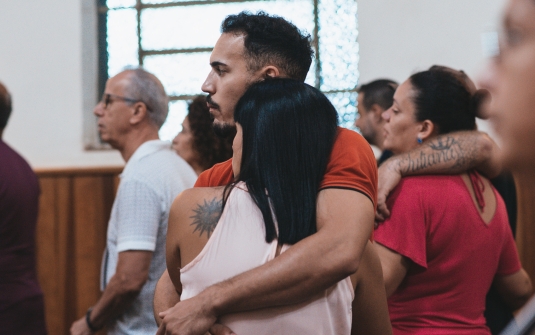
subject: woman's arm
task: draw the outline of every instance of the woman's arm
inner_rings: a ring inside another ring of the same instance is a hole
[[[157,325],[160,326],[162,320],[158,313],[163,312],[171,308],[177,304],[180,300],[180,292],[177,291],[171,279],[167,270],[165,270],[158,282],[155,289],[154,299],[153,301],[154,317]]]
[[[476,131],[461,131],[437,136],[417,148],[406,153],[394,156],[382,164],[379,169],[377,213],[376,220],[381,222],[391,215],[386,205],[386,200],[391,192],[403,177],[414,175],[447,174],[458,174],[474,168],[489,178],[497,176],[501,171],[502,167],[498,157],[499,149],[495,142],[485,133]]]
[[[384,281],[387,297],[390,297],[397,289],[405,277],[409,268],[410,262],[407,258],[384,246],[379,243],[375,243],[375,247],[381,263]]]
[[[163,319],[158,315],[177,304],[180,300],[180,296],[182,289],[180,278],[181,259],[180,254],[179,241],[178,237],[180,233],[179,224],[183,218],[182,197],[181,193],[174,201],[171,207],[168,222],[168,227],[166,241],[166,262],[167,268],[164,272],[156,285],[153,303],[155,321],[159,327]]]
[[[166,260],[167,270],[170,279],[175,288],[176,292],[180,295],[182,288],[180,278],[181,261],[179,239],[183,231],[181,231],[181,224],[183,225],[183,221],[187,219],[186,215],[187,210],[185,208],[188,204],[183,203],[182,199],[184,196],[183,192],[176,198],[171,207],[169,216],[166,243]]]
[[[379,258],[372,242],[368,241],[362,256],[360,265],[356,274],[352,275],[352,280],[356,280],[355,296],[352,306],[352,335],[385,335],[392,334],[391,324],[389,317],[386,294],[381,265]]]
[[[493,284],[504,301],[514,310],[518,309],[526,303],[532,295],[533,291],[531,280],[524,269],[520,269],[520,270],[510,275],[500,276],[496,276]]]

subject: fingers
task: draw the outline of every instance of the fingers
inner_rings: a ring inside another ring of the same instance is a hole
[[[382,220],[382,215],[378,212],[376,210],[374,224],[374,228],[377,228],[379,224]]]
[[[375,217],[374,226],[375,230],[384,220],[384,218],[380,213],[376,212]]]
[[[376,227],[383,221],[387,219],[390,215],[390,212],[385,203],[382,203],[378,204],[376,213],[375,215]]]
[[[390,212],[386,206],[386,204],[380,204],[378,205],[377,206],[377,211],[375,214],[375,220],[381,222],[385,220],[390,217]]]
[[[213,335],[236,335],[232,330],[224,325],[219,323],[214,323],[216,324],[212,325],[209,331],[210,334]]]

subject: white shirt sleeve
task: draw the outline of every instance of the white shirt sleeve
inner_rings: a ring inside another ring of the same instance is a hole
[[[160,224],[162,224],[162,217],[164,214],[161,210],[161,200],[157,193],[146,183],[133,179],[129,179],[121,182],[116,198],[117,206],[117,251],[120,252],[128,250],[141,250],[154,251],[156,247],[156,242]]]

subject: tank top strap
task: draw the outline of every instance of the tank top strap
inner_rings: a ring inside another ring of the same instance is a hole
[[[485,200],[483,194],[485,190],[485,185],[481,177],[477,171],[475,170],[470,170],[468,173],[476,199],[478,205],[481,211],[484,211],[485,204]]]

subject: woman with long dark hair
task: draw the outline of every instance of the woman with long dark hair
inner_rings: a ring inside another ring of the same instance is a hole
[[[276,78],[263,81],[252,85],[238,103],[234,115],[238,131],[233,144],[233,170],[236,180],[225,187],[189,189],[175,199],[170,215],[167,244],[167,261],[170,277],[182,300],[190,298],[212,285],[259,266],[279,256],[293,244],[316,232],[317,197],[337,132],[337,112],[327,98],[315,88],[295,80]],[[389,334],[390,330],[380,263],[370,243],[366,248],[358,272],[315,296],[309,297],[299,304],[226,315],[219,320],[238,334],[350,334],[352,320],[355,324],[353,334]]]
[[[375,232],[377,248],[382,264],[390,313],[394,334],[490,334],[483,315],[486,295],[491,285],[495,286],[505,300],[513,309],[522,306],[530,296],[532,290],[530,280],[520,263],[508,221],[506,209],[502,199],[487,179],[474,171],[459,175],[434,175],[403,178],[388,200],[391,215]],[[476,129],[475,116],[480,104],[479,94],[473,94],[454,69],[435,67],[430,70],[414,74],[400,86],[395,93],[393,106],[382,115],[386,119],[384,147],[398,154],[405,153],[439,135],[457,131]],[[438,145],[455,147],[456,143],[446,140]],[[433,160],[446,160],[452,157],[433,156]],[[417,164],[427,164],[423,156]]]

